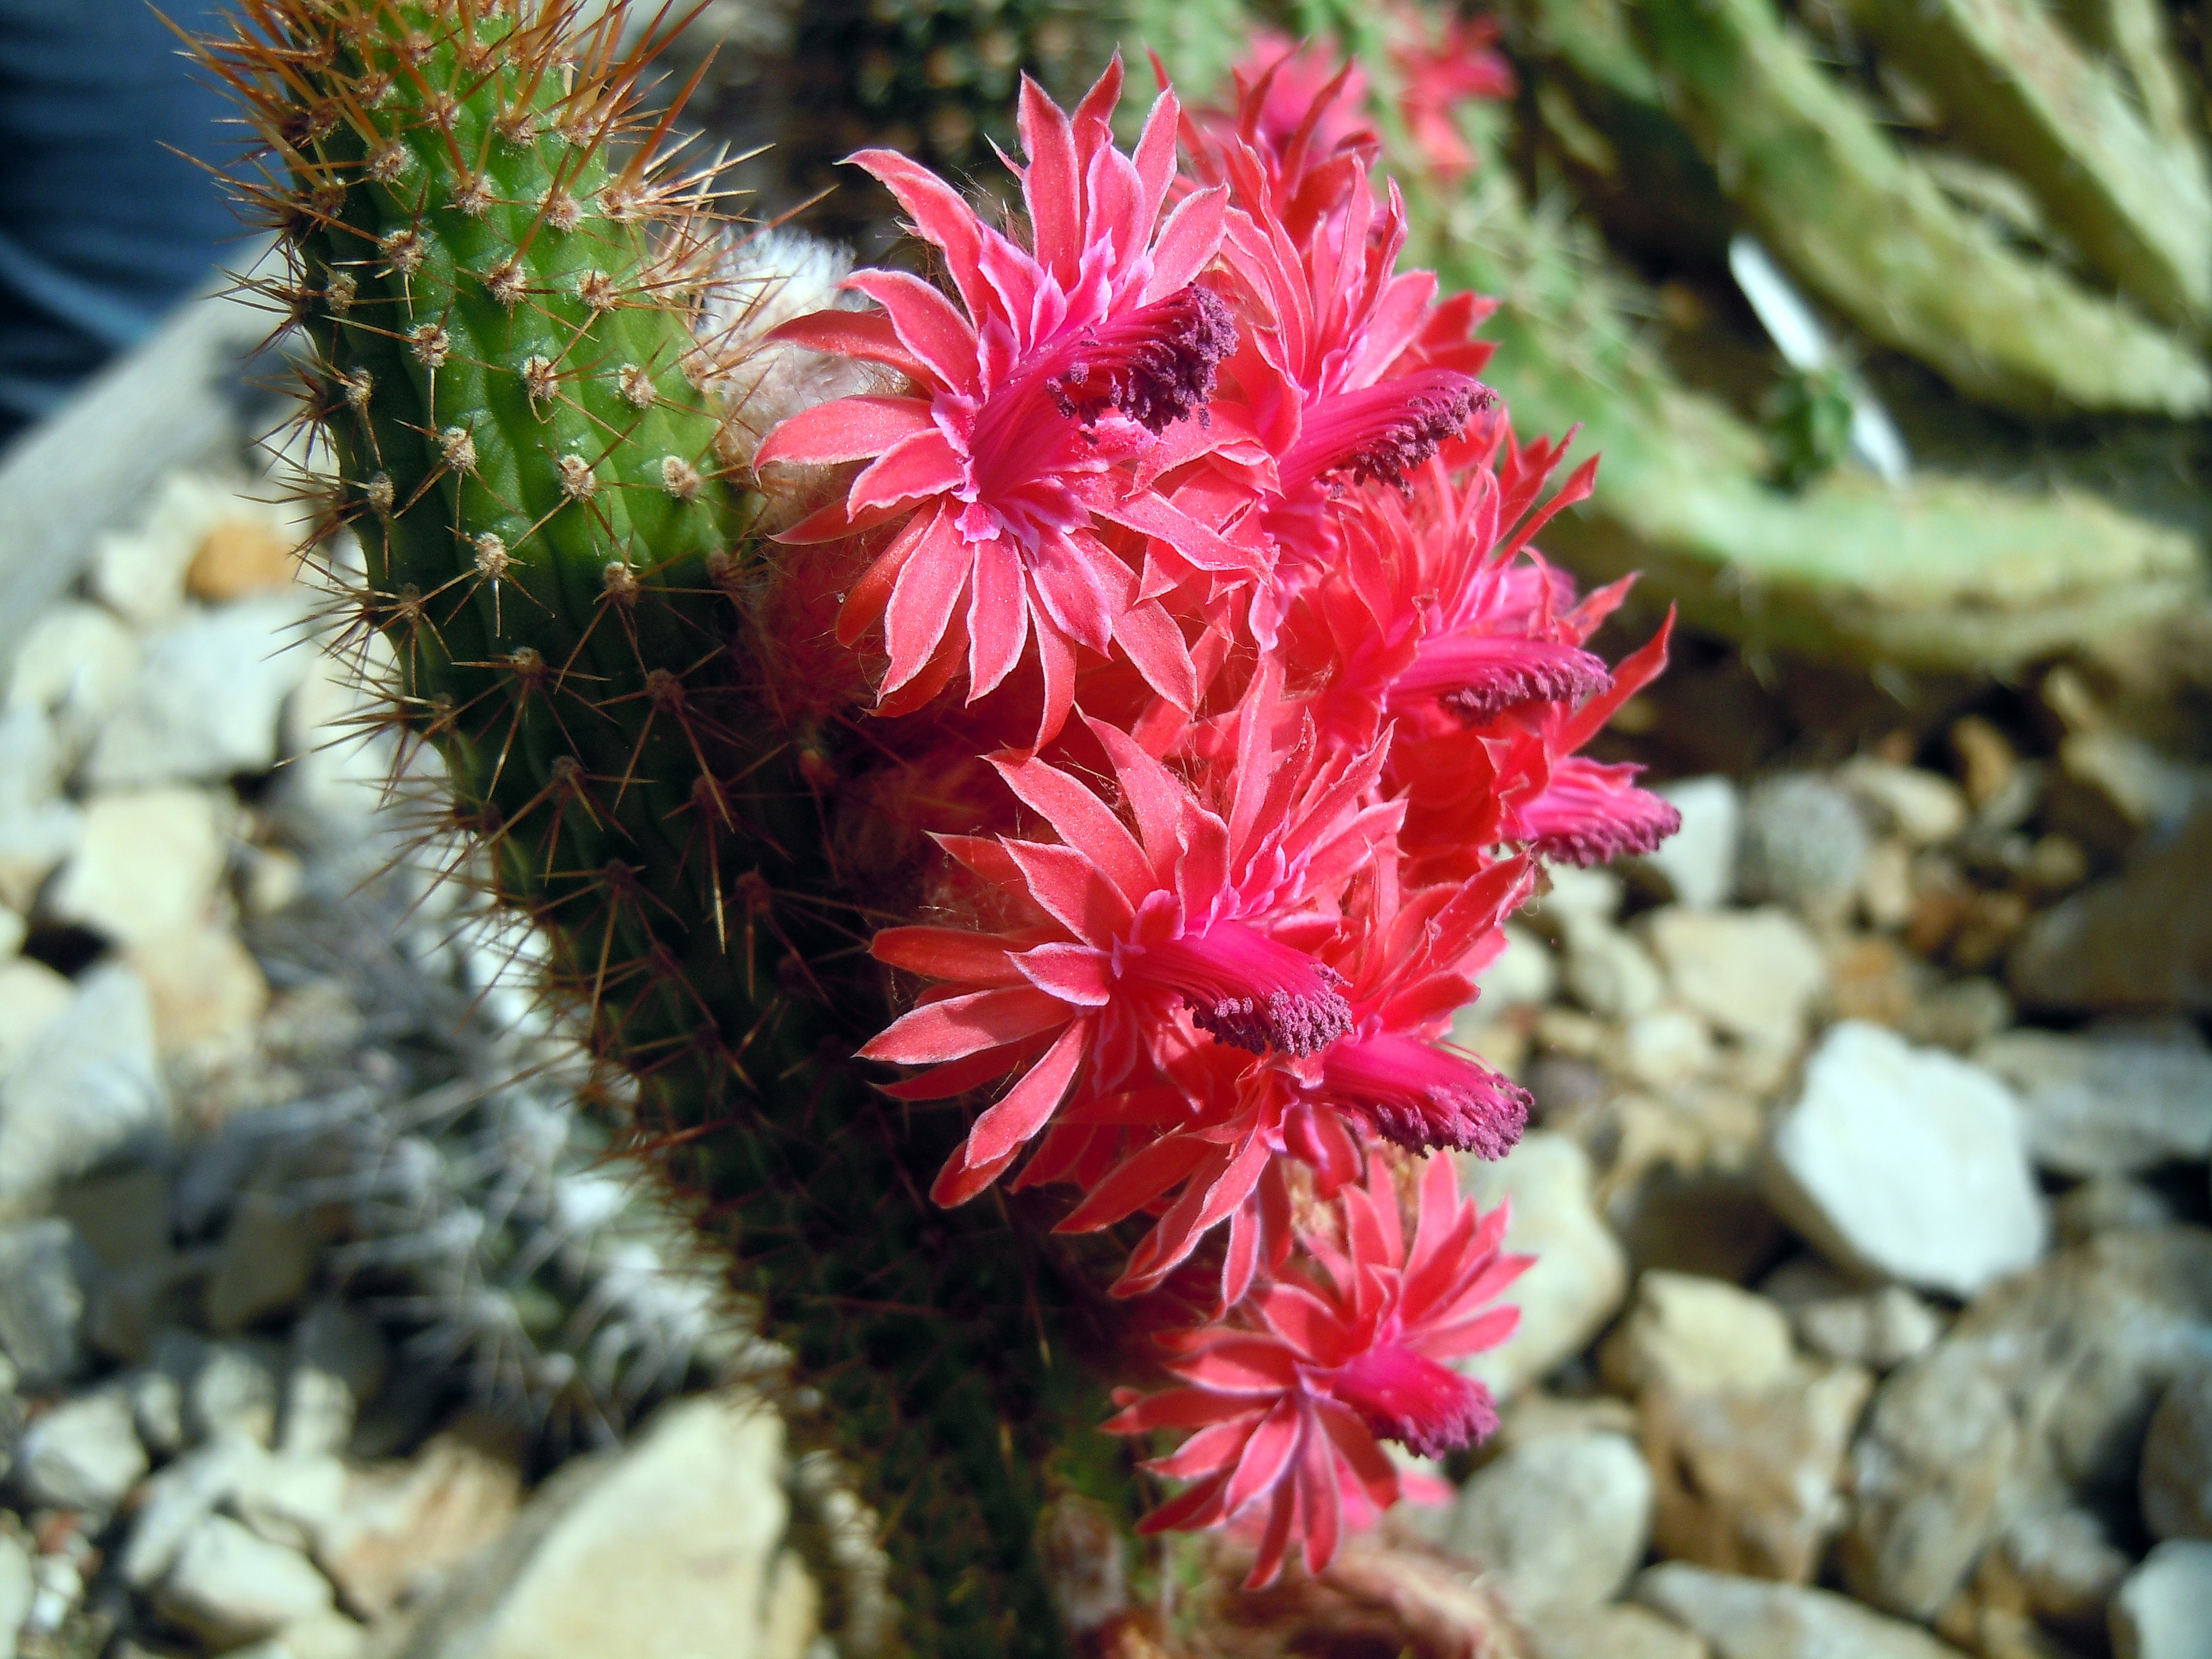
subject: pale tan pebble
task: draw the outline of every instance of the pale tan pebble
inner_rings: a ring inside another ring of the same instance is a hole
[[[165,1055],[195,1048],[247,1043],[270,999],[269,987],[256,960],[227,925],[211,922],[186,926],[140,938],[127,950],[126,957],[145,981],[152,1003],[157,1048]]]

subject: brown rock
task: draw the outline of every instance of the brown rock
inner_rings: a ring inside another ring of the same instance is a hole
[[[269,1000],[270,989],[254,957],[228,928],[216,922],[173,929],[134,941],[126,957],[145,982],[151,1000],[157,1048],[166,1055],[188,1048],[238,1042],[249,1036]]]
[[[1810,1581],[1827,1540],[1844,1519],[1836,1486],[1853,1429],[1872,1386],[1871,1375],[1855,1365],[1801,1372],[1759,1389],[1650,1390],[1640,1402],[1644,1446],[1657,1484],[1653,1537],[1662,1554],[1713,1568],[1795,1583]]]
[[[337,1517],[319,1542],[318,1557],[348,1605],[363,1617],[374,1618],[428,1588],[504,1531],[520,1509],[522,1488],[519,1449],[509,1433],[486,1420],[470,1418],[433,1437],[410,1462],[352,1472]]]
[[[258,592],[289,586],[298,568],[292,543],[272,525],[263,520],[234,517],[220,520],[208,530],[185,571],[185,589],[193,598],[218,604]]]
[[[2012,988],[2023,1004],[2081,1012],[2177,1009],[2198,1013],[2212,1012],[2212,811],[2201,811],[2174,838],[2149,853],[2119,876],[2093,884],[2035,919],[2007,964]]]

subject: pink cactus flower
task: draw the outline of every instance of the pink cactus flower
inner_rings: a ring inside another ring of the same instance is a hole
[[[1439,180],[1449,185],[1473,172],[1479,161],[1454,118],[1467,102],[1512,98],[1518,86],[1511,66],[1494,48],[1501,30],[1496,18],[1451,19],[1433,39],[1424,19],[1409,8],[1400,14],[1400,37],[1391,53],[1401,78],[1400,106],[1410,135]]]
[[[1184,1385],[1145,1397],[1125,1393],[1122,1410],[1105,1426],[1124,1435],[1170,1428],[1195,1431],[1178,1450],[1146,1467],[1191,1485],[1139,1523],[1146,1533],[1238,1523],[1257,1530],[1260,1546],[1246,1588],[1273,1583],[1295,1543],[1310,1572],[1332,1561],[1345,1525],[1365,1525],[1401,1495],[1403,1478],[1376,1442],[1391,1438],[1426,1456],[1471,1443],[1496,1426],[1488,1390],[1444,1363],[1498,1346],[1516,1328],[1517,1309],[1487,1306],[1532,1261],[1502,1251],[1505,1209],[1484,1216],[1459,1198],[1451,1160],[1431,1158],[1419,1184],[1414,1235],[1409,1250],[1389,1164],[1370,1158],[1367,1182],[1340,1194],[1340,1239],[1307,1231],[1299,1236],[1320,1274],[1285,1273],[1254,1291],[1240,1323],[1203,1328],[1172,1343],[1165,1368]]]

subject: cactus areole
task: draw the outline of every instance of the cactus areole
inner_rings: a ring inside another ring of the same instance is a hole
[[[1583,645],[1621,590],[1578,598],[1529,538],[1594,473],[1549,489],[1560,448],[1516,439],[1481,380],[1483,304],[1395,266],[1405,215],[1341,80],[1258,64],[1228,110],[1189,112],[1163,88],[1130,151],[1116,148],[1117,63],[1072,112],[1023,88],[1018,209],[1004,228],[904,155],[864,152],[946,280],[865,270],[810,294],[824,258],[716,217],[712,171],[684,172],[635,98],[653,40],[626,49],[622,15],[562,0],[240,0],[234,33],[201,49],[235,89],[263,147],[240,189],[283,233],[282,295],[314,347],[306,392],[331,515],[360,544],[342,646],[380,675],[387,722],[442,763],[435,840],[545,935],[544,994],[574,1018],[641,1157],[673,1183],[793,1362],[793,1421],[842,1456],[881,1533],[880,1595],[833,1588],[826,1626],[842,1653],[1051,1654],[1133,1622],[1172,1644],[1160,1598],[1120,1590],[1129,1534],[1223,1528],[1242,1538],[1252,1584],[1327,1570],[1342,1535],[1420,1484],[1380,1446],[1447,1452],[1495,1424],[1490,1397],[1454,1363],[1511,1333],[1504,1222],[1460,1199],[1454,1153],[1500,1157],[1521,1131],[1526,1097],[1446,1037],[1542,864],[1647,848],[1675,822],[1663,803],[1575,751],[1663,660],[1663,636],[1611,672]]]

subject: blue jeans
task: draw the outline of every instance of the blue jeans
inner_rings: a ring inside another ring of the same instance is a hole
[[[67,397],[77,383],[153,328],[166,310],[207,277],[240,227],[216,183],[187,156],[222,165],[236,153],[240,129],[217,124],[230,110],[145,0],[0,0],[0,447]],[[161,0],[162,12],[186,28],[206,29],[216,21],[215,0]]]

